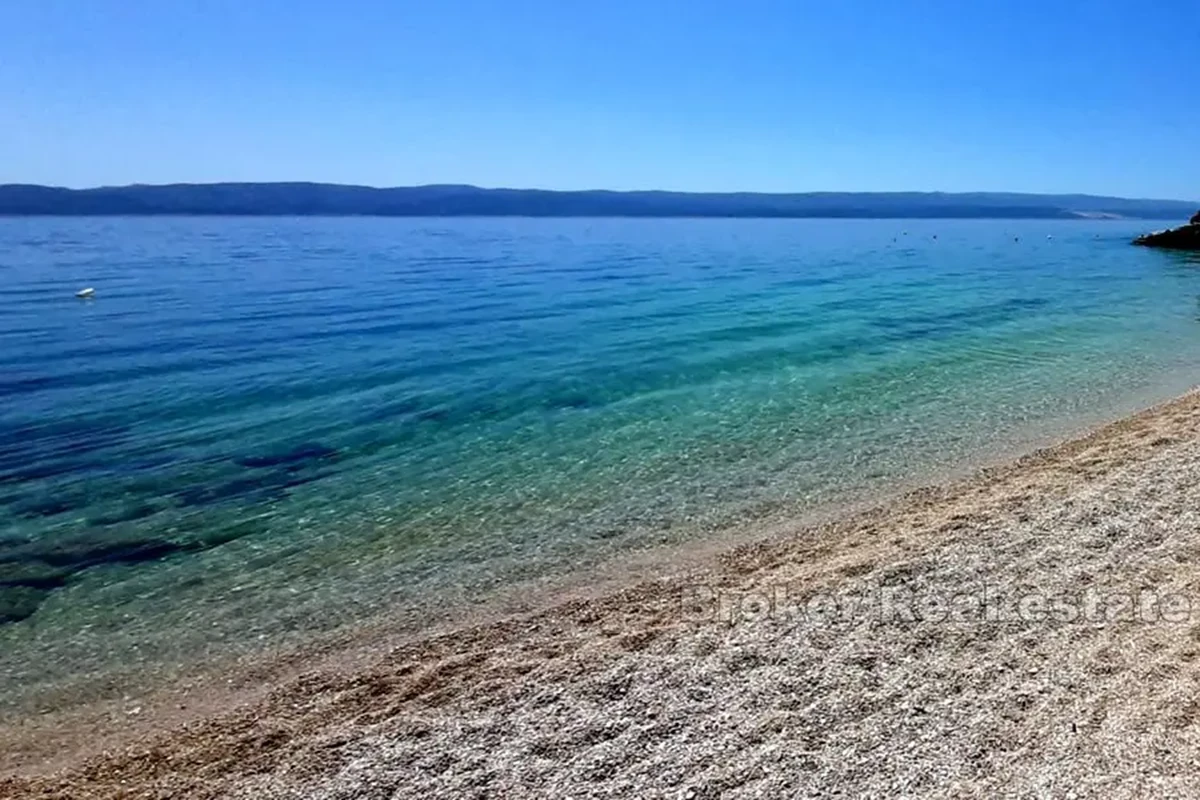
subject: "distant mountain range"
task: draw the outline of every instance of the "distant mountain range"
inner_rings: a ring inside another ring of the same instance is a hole
[[[527,189],[488,189],[464,185],[439,185],[387,188],[315,183],[216,183],[208,184],[137,185],[79,189],[16,184],[0,185],[0,215],[311,215],[612,217],[931,218],[1097,218],[1186,219],[1200,206],[1197,202],[1122,198],[1085,195],[1047,195],[1011,193],[827,192],[787,194],[747,193],[694,193],[659,191],[558,191]]]

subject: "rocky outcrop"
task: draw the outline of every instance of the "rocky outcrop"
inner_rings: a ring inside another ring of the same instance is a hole
[[[1175,228],[1154,232],[1140,236],[1132,242],[1137,245],[1182,250],[1191,250],[1200,251],[1200,211],[1190,219],[1189,224]]]

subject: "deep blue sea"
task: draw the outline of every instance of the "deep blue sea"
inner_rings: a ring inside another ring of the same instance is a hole
[[[1200,378],[1200,261],[1130,246],[1131,235],[1163,224],[1117,221],[119,218],[111,219],[0,219],[0,698],[50,703],[44,687],[74,681],[113,690],[110,671],[145,664],[170,667],[408,607],[443,590],[465,598],[511,581],[584,567],[616,552],[714,537],[734,527],[858,501],[1006,449],[1112,417],[1186,390]]]

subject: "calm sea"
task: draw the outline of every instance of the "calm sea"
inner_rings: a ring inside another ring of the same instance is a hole
[[[1200,262],[1127,245],[1133,233],[1161,225],[1121,222],[797,220],[263,219],[0,219],[0,698],[17,705],[56,683],[136,664],[178,665],[412,604],[443,590],[466,596],[513,580],[576,568],[615,552],[712,536],[732,526],[839,505],[1027,441],[1109,417],[1186,390],[1200,377]]]

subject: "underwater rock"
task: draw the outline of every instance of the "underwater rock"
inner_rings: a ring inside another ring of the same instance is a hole
[[[290,467],[268,476],[271,485],[284,489],[288,489],[314,482],[334,474],[329,471],[293,471]]]
[[[336,458],[339,452],[335,449],[318,443],[304,443],[286,452],[242,457],[234,460],[238,465],[250,468],[266,468],[288,466]]]
[[[197,549],[210,549],[249,536],[265,532],[267,528],[266,522],[261,519],[250,519],[223,526],[206,526],[198,532],[193,541]]]
[[[277,485],[263,479],[253,478],[243,478],[211,486],[201,486],[189,488],[175,494],[182,506],[197,506],[218,504],[222,502],[243,499],[266,501],[281,499],[286,496],[284,491]]]
[[[14,586],[10,587],[0,586],[0,624],[17,622],[27,618],[34,613],[49,594],[50,590],[23,586]]]
[[[280,490],[261,478],[241,478],[211,486],[197,486],[182,490],[174,494],[182,506],[195,506],[208,505],[255,496],[259,499],[276,499],[283,495]]]
[[[21,547],[0,553],[0,562],[41,563],[56,567],[66,567],[72,572],[98,565],[113,563],[134,563],[155,560],[180,551],[195,549],[195,545],[162,538],[128,536],[130,537],[81,537],[63,538],[53,537],[35,540]]]
[[[328,476],[330,472],[302,472],[306,465],[292,463],[271,472],[259,472],[248,477],[244,477],[209,486],[196,486],[176,492],[175,496],[182,506],[210,505],[233,500],[244,500],[252,502],[273,502],[286,498],[288,489],[318,480]]]
[[[192,537],[169,539],[141,536],[51,537],[28,540],[0,540],[0,624],[18,621],[31,615],[51,591],[66,584],[74,574],[96,566],[116,564],[135,564],[158,560],[174,554],[207,550],[230,541],[264,531],[267,525],[263,519],[253,519],[221,527],[202,526]]]
[[[29,561],[21,562],[13,561],[0,563],[0,587],[15,587],[20,586],[47,589],[63,586],[72,573],[70,569],[54,566],[38,561]]]
[[[87,518],[88,524],[95,526],[106,526],[135,521],[149,517],[161,510],[159,507],[146,503],[135,503],[112,513]]]
[[[77,509],[82,505],[80,498],[66,496],[66,497],[37,498],[14,503],[11,507],[12,512],[18,516],[28,518],[37,518],[53,516]]]

